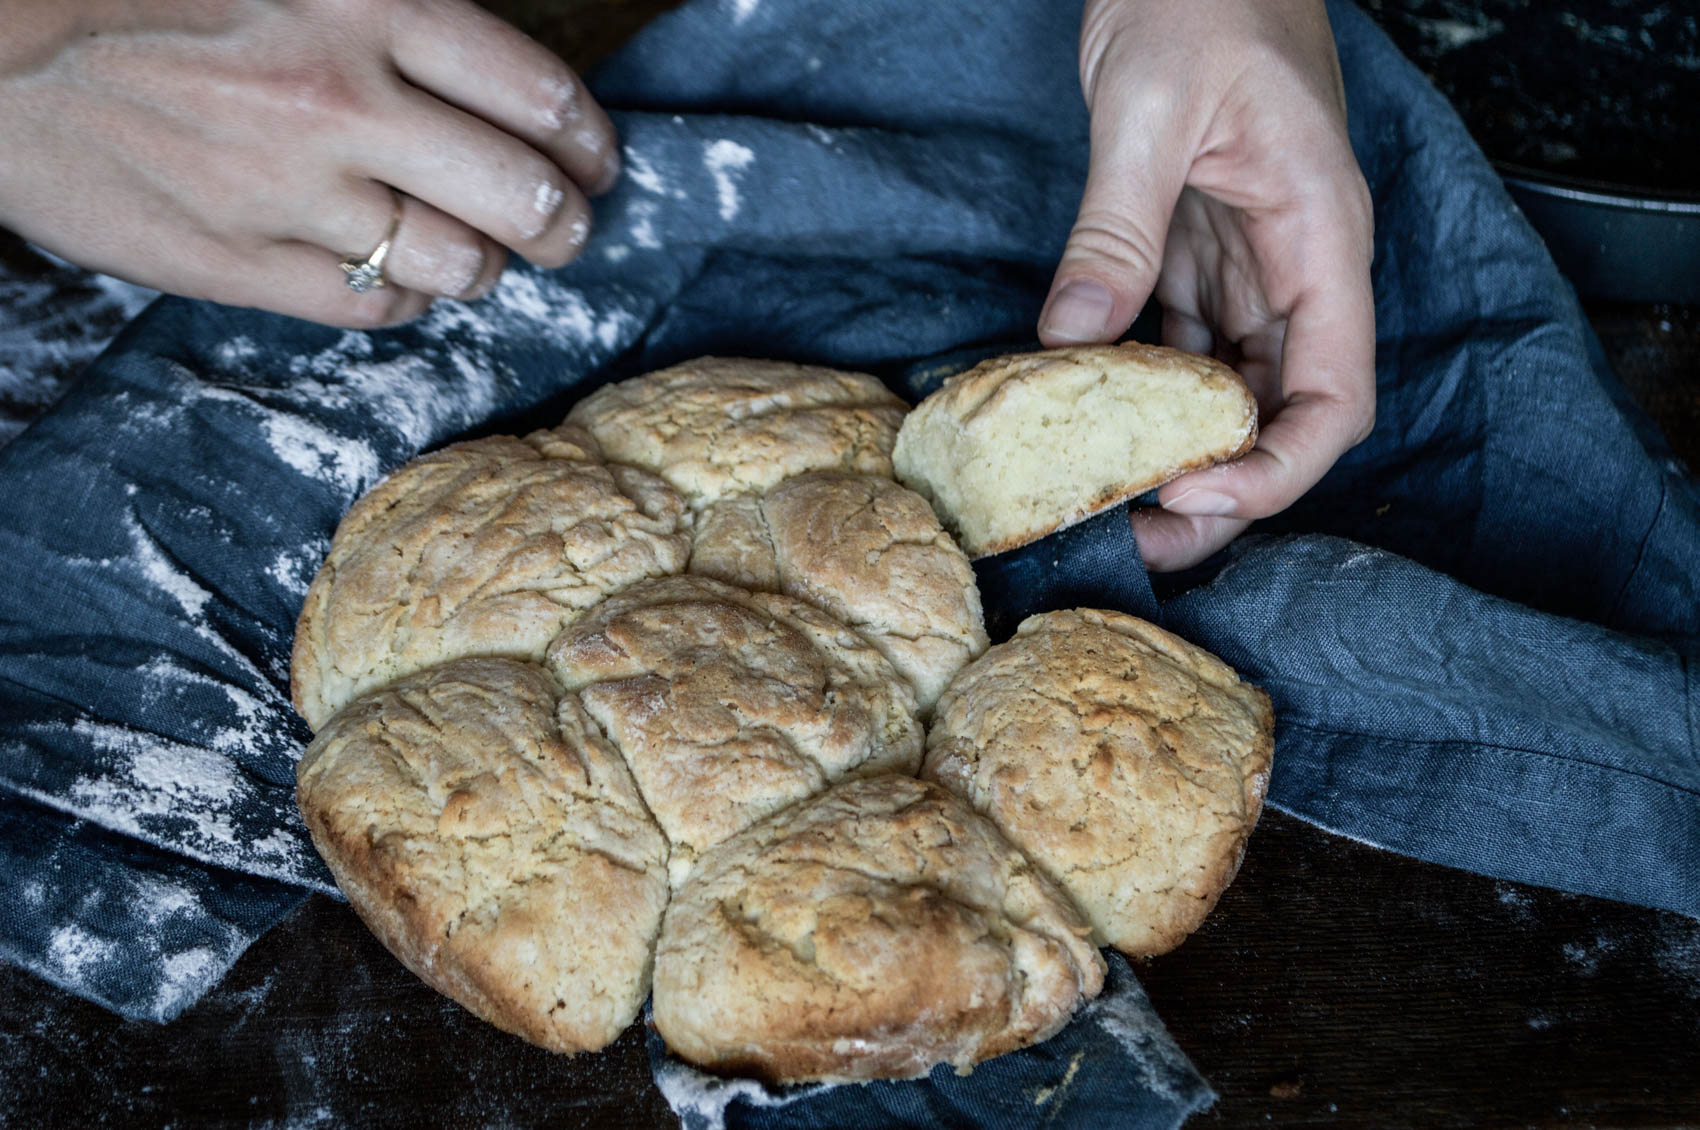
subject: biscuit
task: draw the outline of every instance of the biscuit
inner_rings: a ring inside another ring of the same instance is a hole
[[[673,881],[680,881],[702,851],[783,806],[818,792],[844,777],[917,770],[924,740],[911,689],[889,662],[852,630],[811,605],[779,594],[751,593],[704,577],[680,576],[644,581],[610,598],[565,630],[548,651],[548,665],[567,688],[578,692],[587,710],[627,760],[646,803],[670,841]]]
[[[444,660],[475,654],[538,660],[563,625],[610,592],[642,578],[683,571],[690,553],[689,517],[679,496],[661,480],[636,468],[601,462],[595,442],[582,428],[566,427],[525,437],[497,437],[456,444],[409,462],[360,499],[338,527],[329,553],[307,594],[297,627],[291,669],[295,707],[315,729],[357,695]]]
[[[592,431],[610,458],[642,467],[665,478],[697,509],[729,494],[766,490],[787,477],[819,468],[891,476],[891,449],[907,405],[878,380],[868,375],[773,361],[702,358],[602,388],[575,405],[567,419]]]
[[[625,766],[577,705],[540,666],[503,659],[464,659],[405,678],[350,705],[317,734],[299,764],[297,799],[313,841],[355,909],[390,951],[424,981],[497,1026],[556,1052],[601,1049],[630,1024],[648,992],[652,950],[667,897],[665,839],[646,812]]]
[[[1077,910],[993,826],[944,790],[911,777],[882,777],[850,782],[769,818],[709,851],[667,911],[657,951],[653,1005],[655,1025],[674,1053],[710,1071],[754,1075],[774,1083],[809,1080],[849,1081],[920,1076],[940,1062],[965,1069],[976,1062],[1048,1038],[1065,1024],[1077,1005],[1099,993],[1106,969]]]
[[[988,647],[978,589],[969,560],[943,530],[926,500],[888,479],[831,472],[814,472],[786,479],[762,495],[737,495],[714,504],[700,514],[689,570],[752,589],[782,592],[817,605],[860,632],[912,684],[922,713],[927,713],[953,674]]]
[[[1251,449],[1257,434],[1257,406],[1251,394],[1235,371],[1212,359],[1167,348],[1131,344],[1075,347],[991,359],[949,379],[905,419],[893,455],[897,479],[926,497],[969,556],[983,557],[1029,543],[1187,472],[1232,459]]]
[[[1174,949],[1202,921],[1233,877],[1261,808],[1273,752],[1273,717],[1268,697],[1210,654],[1137,618],[1114,612],[1076,610],[1029,617],[1010,641],[993,648],[959,674],[937,704],[922,775],[949,787],[994,822],[1076,901],[1092,925],[1095,939],[1137,957]]]

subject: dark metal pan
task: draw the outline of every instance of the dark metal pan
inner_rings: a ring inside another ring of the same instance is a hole
[[[1700,303],[1700,194],[1663,193],[1564,177],[1502,163],[1498,167],[1510,193],[1547,244],[1557,264],[1584,298],[1644,303]]]

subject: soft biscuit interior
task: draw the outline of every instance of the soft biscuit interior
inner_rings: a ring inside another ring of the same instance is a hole
[[[1249,447],[1256,434],[1256,406],[1237,375],[1208,359],[1155,348],[1123,346],[1049,351],[989,362],[954,379],[911,414],[900,432],[894,455],[898,479],[929,499],[971,555],[981,556],[1015,547],[1196,468],[1236,456]]]

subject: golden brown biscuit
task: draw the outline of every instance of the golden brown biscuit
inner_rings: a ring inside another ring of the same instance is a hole
[[[711,1071],[756,1075],[771,1082],[914,1077],[941,1062],[961,1067],[1048,1038],[1064,1025],[1078,1004],[1100,992],[1105,970],[1076,908],[992,827],[944,789],[908,777],[882,777],[849,782],[765,820],[708,852],[667,911],[657,952],[654,992],[654,1022],[673,1052]]]
[[[537,665],[501,659],[465,659],[407,677],[352,704],[320,731],[299,764],[297,799],[315,844],[355,909],[389,949],[418,976],[483,1019],[551,1050],[568,1053],[603,1048],[632,1021],[648,992],[652,948],[667,898],[666,841],[643,807],[628,770],[575,702]]]
[[[592,431],[610,458],[652,470],[673,485],[697,508],[734,493],[765,490],[787,477],[818,468],[891,476],[890,453],[907,405],[873,376],[773,361],[702,358],[602,388],[573,407],[567,419]]]
[[[949,379],[905,419],[893,453],[897,479],[926,497],[970,557],[987,556],[1026,544],[1190,471],[1235,458],[1251,448],[1257,435],[1257,407],[1251,394],[1235,371],[1210,358],[1165,348],[1128,343],[1114,346],[1073,347],[991,359]]]
[[[452,445],[408,463],[359,500],[340,524],[329,554],[307,595],[297,627],[291,673],[295,708],[316,728],[357,695],[441,661],[473,654],[538,660],[563,625],[608,593],[645,577],[682,571],[689,557],[689,518],[677,493],[646,471],[601,461],[594,440],[580,428],[566,427],[525,437],[496,437]]]
[[[855,632],[812,606],[779,594],[751,593],[704,577],[680,576],[644,581],[610,598],[568,628],[548,650],[548,665],[567,688],[578,692],[587,710],[625,757],[649,808],[670,840],[673,881],[682,879],[702,851],[779,808],[822,790],[843,777],[917,770],[924,740],[911,690],[889,663]]]
[[[1011,641],[993,648],[958,675],[937,705],[923,774],[966,798],[1071,894],[1093,925],[1095,940],[1138,957],[1174,949],[1202,921],[1235,874],[1264,797],[1273,748],[1273,719],[1268,697],[1212,655],[1137,618],[1114,612],[1076,610],[1029,617]]]
[[[988,645],[974,572],[966,557],[943,530],[925,499],[885,478],[816,471],[787,479],[763,494],[737,495],[712,505],[700,515],[689,571],[757,590],[782,592],[820,606],[861,633],[910,681],[924,716],[953,674]]]

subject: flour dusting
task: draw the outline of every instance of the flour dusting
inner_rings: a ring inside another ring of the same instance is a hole
[[[658,206],[652,201],[640,201],[632,205],[629,211],[632,222],[630,233],[632,241],[638,246],[645,249],[656,250],[661,248],[662,244],[655,231],[654,219],[658,212]]]
[[[647,156],[630,146],[622,148],[624,175],[640,189],[653,195],[684,199],[686,194],[668,183]]]
[[[714,181],[720,217],[729,222],[737,218],[741,205],[735,175],[743,172],[754,160],[754,152],[748,147],[727,138],[706,144],[704,151],[704,164]]]
[[[206,605],[212,598],[211,594],[171,563],[159,545],[133,514],[125,514],[124,519],[125,526],[131,537],[134,554],[132,560],[143,579],[172,598],[188,616],[194,619],[200,618]]]
[[[223,975],[229,964],[218,952],[205,947],[196,947],[166,955],[162,962],[162,974],[155,997],[154,1012],[160,1015],[174,1015],[189,1003],[199,998]]]
[[[680,1117],[684,1130],[726,1130],[726,1111],[734,1103],[740,1101],[754,1108],[777,1108],[828,1090],[830,1085],[824,1084],[795,1088],[789,1092],[775,1093],[756,1081],[712,1076],[696,1070],[683,1062],[670,1058],[656,1066],[653,1074],[656,1085],[674,1112]]]
[[[308,479],[333,483],[345,496],[357,496],[378,479],[379,457],[368,445],[331,432],[307,420],[291,415],[275,414],[261,420],[262,432],[269,446],[281,461]]]
[[[757,10],[760,5],[760,0],[731,0],[732,14],[732,21],[734,26],[739,26],[746,22]]]
[[[1144,1085],[1160,1096],[1176,1103],[1184,1102],[1188,1097],[1176,1084],[1196,1077],[1190,1064],[1172,1041],[1141,988],[1108,991],[1083,1009],[1075,1021],[1094,1023],[1120,1044],[1137,1066]]]
[[[1603,934],[1597,934],[1592,943],[1567,943],[1563,945],[1562,952],[1568,963],[1582,976],[1594,976],[1598,972],[1602,958],[1614,953],[1618,948],[1618,941]]]
[[[267,576],[285,593],[297,601],[304,598],[317,571],[329,551],[329,539],[315,537],[299,549],[286,549],[279,551],[266,571]]]
[[[73,982],[82,980],[89,974],[91,967],[111,960],[116,951],[111,943],[96,937],[75,925],[67,925],[54,930],[50,938],[48,958],[64,977]]]
[[[62,791],[50,792],[24,787],[19,789],[24,795],[99,825],[217,865],[323,888],[298,836],[269,835],[259,839],[243,832],[258,819],[277,828],[295,825],[292,798],[286,789],[264,788],[241,772],[228,754],[132,728],[79,719],[71,725],[75,735],[99,756],[102,764],[82,772]],[[241,736],[226,729],[213,739],[228,745],[241,744]],[[35,728],[46,733],[54,724],[40,723]]]

